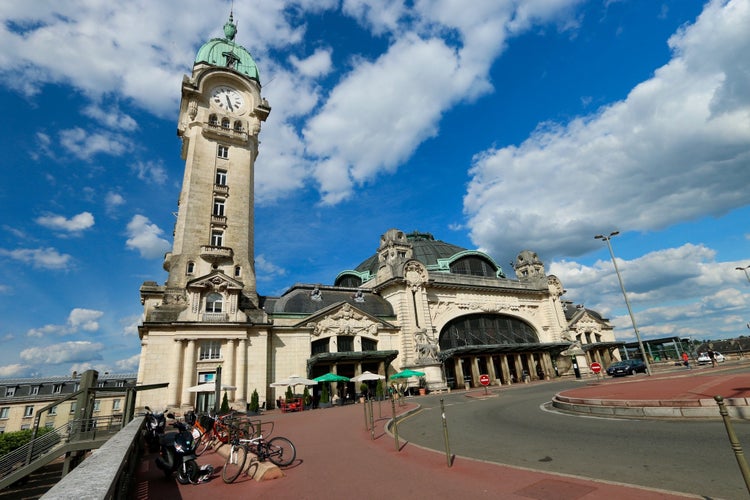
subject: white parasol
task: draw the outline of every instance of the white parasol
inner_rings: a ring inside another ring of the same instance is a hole
[[[356,382],[363,382],[375,380],[384,380],[386,376],[372,373],[368,371],[366,371],[361,374],[350,379],[351,381]]]
[[[274,382],[269,385],[272,387],[281,387],[302,385],[309,386],[316,385],[319,383],[317,381],[301,377],[297,375],[291,375],[290,377]]]

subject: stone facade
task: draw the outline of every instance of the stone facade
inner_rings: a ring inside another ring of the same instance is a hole
[[[477,385],[480,374],[489,374],[493,384],[505,384],[572,373],[569,348],[589,344],[576,355],[582,368],[592,361],[610,361],[617,346],[610,325],[596,314],[568,316],[561,298],[565,290],[557,278],[545,274],[544,265],[534,252],[520,251],[513,268],[518,279],[509,278],[489,255],[439,241],[427,234],[390,229],[381,235],[377,253],[352,270],[341,271],[332,285],[296,285],[279,297],[257,295],[254,259],[253,187],[261,124],[271,111],[262,95],[255,65],[247,51],[233,42],[234,32],[225,26],[226,39],[214,39],[200,49],[191,76],[184,79],[177,134],[182,138],[185,169],[172,251],[165,256],[166,283],[145,282],[140,289],[145,318],[139,329],[141,349],[138,383],[146,384],[170,383],[166,388],[139,393],[137,406],[205,409],[213,404],[213,393],[193,393],[191,387],[213,381],[218,367],[232,407],[244,409],[254,390],[268,407],[285,391],[269,385],[293,374],[310,378],[331,372],[350,377],[369,371],[388,376],[407,368],[425,373],[424,382],[433,390]],[[335,387],[341,397],[352,397],[360,389],[351,383]],[[421,382],[413,377],[407,385]]]

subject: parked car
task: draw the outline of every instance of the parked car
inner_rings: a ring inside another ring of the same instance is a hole
[[[710,364],[711,360],[707,352],[703,352],[698,355],[697,361],[699,365]],[[718,352],[714,352],[716,362],[724,362],[725,358],[722,354]]]
[[[607,368],[607,374],[613,377],[631,375],[639,372],[646,373],[646,365],[641,359],[629,359],[616,362],[611,365]]]

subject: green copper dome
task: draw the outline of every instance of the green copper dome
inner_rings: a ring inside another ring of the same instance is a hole
[[[224,30],[225,38],[216,38],[212,39],[203,45],[198,51],[195,60],[195,64],[203,63],[215,66],[230,68],[259,82],[259,73],[255,62],[248,50],[234,42],[237,29],[234,23],[232,14],[230,14],[228,22],[224,26]]]

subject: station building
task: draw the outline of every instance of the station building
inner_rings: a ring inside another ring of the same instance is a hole
[[[236,28],[231,15],[222,36],[208,41],[198,50],[191,75],[183,79],[178,128],[186,168],[179,199],[172,251],[165,256],[166,283],[146,282],[139,289],[145,317],[139,328],[141,351],[138,384],[170,383],[167,388],[140,392],[137,406],[203,409],[213,404],[213,393],[195,392],[197,385],[215,380],[218,367],[231,405],[243,409],[254,391],[269,405],[281,394],[269,384],[293,375],[311,378],[330,372],[352,377],[366,371],[388,376],[407,368],[426,373],[422,380],[409,380],[435,390],[478,385],[479,374],[488,374],[493,384],[507,384],[573,374],[573,362],[584,372],[593,360],[608,366],[618,348],[610,323],[598,314],[563,300],[564,289],[557,277],[546,274],[543,263],[533,251],[520,250],[513,264],[515,277],[509,277],[490,255],[444,242],[427,233],[384,228],[381,235],[372,235],[378,251],[352,270],[343,270],[328,284],[296,284],[278,298],[258,294],[254,261],[254,170],[259,151],[259,133],[272,108],[261,92],[259,71],[249,51],[235,42]],[[352,384],[340,384],[341,395],[353,395],[358,389]]]

